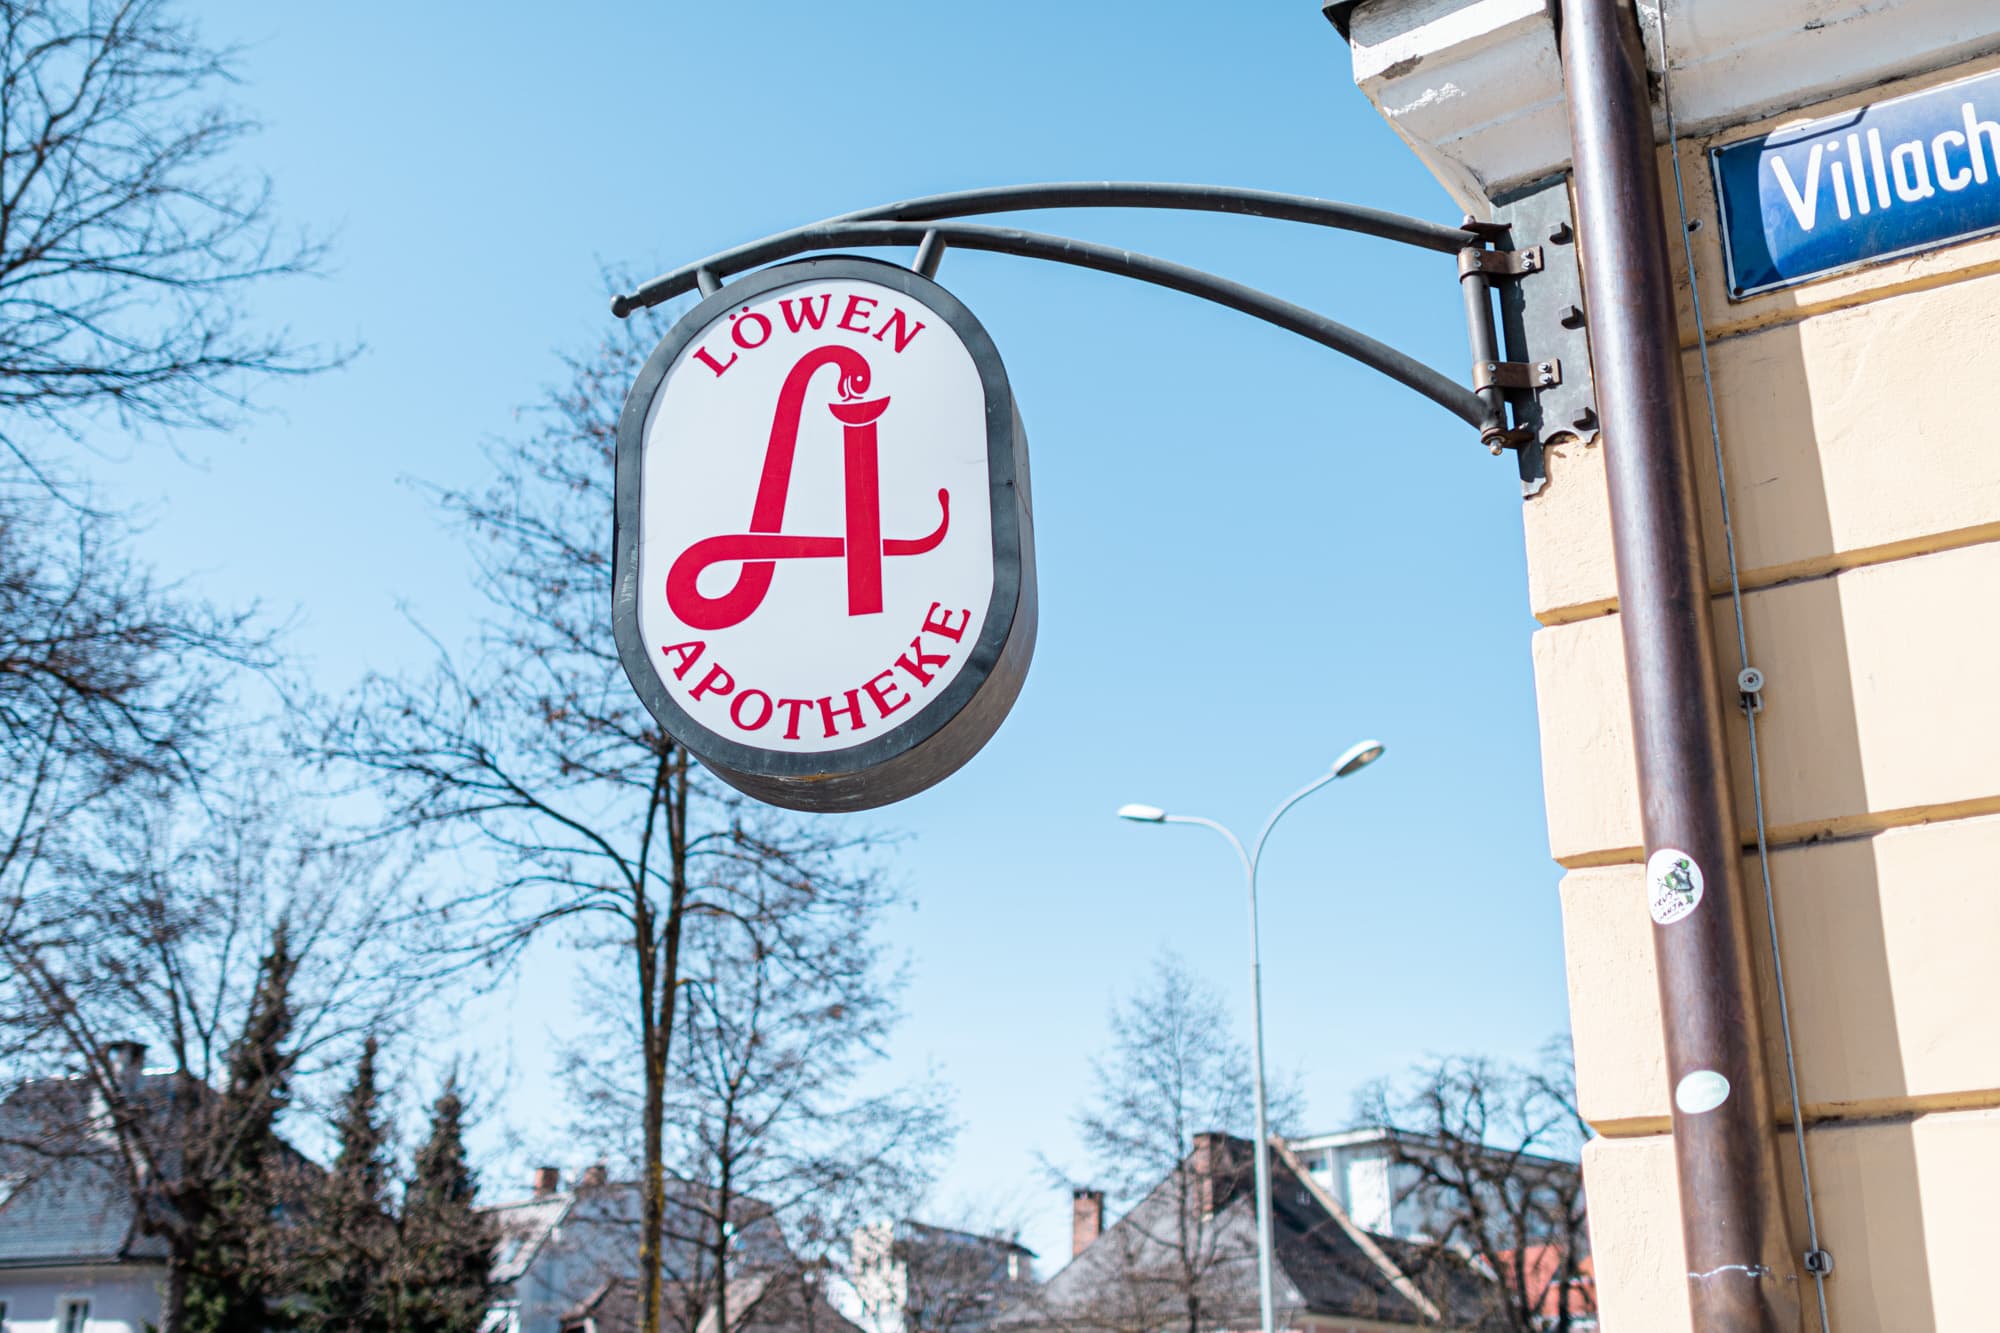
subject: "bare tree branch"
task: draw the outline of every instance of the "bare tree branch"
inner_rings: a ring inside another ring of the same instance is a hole
[[[283,330],[261,330],[246,317],[242,302],[251,287],[270,279],[313,273],[325,255],[320,242],[283,237],[271,215],[271,183],[235,165],[235,151],[257,126],[216,99],[232,80],[233,52],[208,46],[163,0],[9,0],[0,6],[0,415],[79,438],[84,414],[108,408],[121,425],[218,426],[236,418],[252,380],[309,373],[342,360],[301,345]],[[33,452],[13,426],[0,425],[0,443],[31,467]]]
[[[1566,1333],[1593,1308],[1583,1265],[1588,1253],[1585,1198],[1577,1157],[1590,1132],[1576,1107],[1572,1063],[1566,1041],[1551,1042],[1538,1069],[1513,1068],[1479,1056],[1447,1057],[1415,1069],[1401,1090],[1384,1083],[1363,1091],[1359,1105],[1366,1120],[1396,1130],[1392,1158],[1406,1182],[1396,1202],[1413,1201],[1429,1226],[1426,1246],[1440,1257],[1466,1256],[1496,1279],[1489,1316],[1493,1326],[1530,1333]]]
[[[436,668],[420,679],[371,678],[327,730],[323,753],[381,808],[368,837],[413,835],[491,867],[491,873],[454,887],[424,906],[439,924],[439,948],[462,959],[506,963],[549,928],[609,947],[627,1069],[634,1069],[642,1218],[637,1256],[642,1333],[659,1333],[668,1219],[668,1092],[676,1077],[675,1043],[690,1020],[682,1007],[689,954],[704,958],[734,931],[756,938],[764,965],[790,967],[792,984],[823,987],[837,981],[834,961],[815,955],[831,920],[865,917],[880,893],[855,862],[876,840],[864,829],[789,816],[751,802],[709,778],[656,726],[627,683],[609,631],[614,430],[625,390],[649,346],[642,322],[573,367],[570,385],[545,402],[535,430],[489,448],[496,479],[486,490],[436,492],[477,553],[487,611],[477,643],[462,653],[438,645]],[[732,989],[702,1030],[720,1038],[723,1023],[751,1022],[732,1008],[746,998]]]

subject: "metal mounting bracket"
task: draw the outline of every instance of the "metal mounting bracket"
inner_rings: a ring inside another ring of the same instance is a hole
[[[1576,236],[1566,177],[1556,177],[1499,200],[1495,220],[1507,223],[1512,237],[1538,256],[1524,280],[1496,282],[1505,362],[1536,368],[1538,374],[1524,386],[1496,380],[1506,390],[1514,427],[1509,445],[1517,452],[1524,497],[1536,494],[1547,482],[1543,453],[1547,445],[1594,440],[1598,427],[1584,300],[1576,255]],[[1556,370],[1552,378],[1541,378],[1538,367],[1547,364]],[[1475,362],[1475,385],[1480,372]]]
[[[1562,376],[1561,362],[1554,359],[1540,362],[1498,361],[1475,362],[1473,369],[1473,386],[1476,392],[1491,387],[1538,390],[1560,384]]]
[[[1532,245],[1517,251],[1465,248],[1458,253],[1459,272],[1462,278],[1473,273],[1481,273],[1492,278],[1517,278],[1540,271],[1544,263],[1542,246]]]

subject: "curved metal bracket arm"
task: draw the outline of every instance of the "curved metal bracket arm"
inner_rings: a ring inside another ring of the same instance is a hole
[[[630,294],[615,298],[612,309],[619,318],[693,289],[696,275],[704,268],[725,276],[812,248],[787,248],[796,238],[838,224],[871,221],[935,221],[995,213],[1070,208],[1132,208],[1199,211],[1271,218],[1369,235],[1447,254],[1484,243],[1483,228],[1443,226],[1423,219],[1301,195],[1220,186],[1146,182],[1067,182],[984,188],[914,198],[836,216],[734,248],[652,279]]]
[[[1271,218],[1361,233],[1447,254],[1485,243],[1481,229],[1447,227],[1417,218],[1305,196],[1216,186],[1133,182],[1073,182],[987,188],[915,198],[851,213],[739,246],[660,276],[611,302],[619,318],[742,271],[807,252],[845,246],[926,245],[934,255],[939,243],[1065,263],[1149,282],[1224,305],[1329,346],[1416,390],[1487,434],[1496,428],[1495,405],[1436,370],[1345,325],[1265,293],[1200,270],[1126,250],[1042,233],[945,221],[964,216],[1043,209],[1108,207],[1192,210]]]
[[[1196,296],[1239,311],[1332,348],[1414,389],[1477,428],[1486,421],[1490,408],[1474,392],[1416,359],[1341,323],[1248,286],[1197,269],[1126,250],[1059,236],[977,224],[929,222],[862,221],[825,223],[788,232],[665,275],[631,297],[619,297],[613,310],[620,315],[692,289],[700,271],[727,273],[780,260],[803,252],[838,248],[919,245],[932,233],[953,248],[1012,254],[1120,275]]]
[[[1480,242],[1475,230],[1440,225],[1419,218],[1317,198],[1278,192],[1205,185],[1147,182],[1073,182],[996,187],[947,193],[901,201],[832,218],[833,222],[886,220],[905,221],[937,220],[1003,212],[1100,207],[1200,211],[1269,218],[1370,235],[1448,254]]]

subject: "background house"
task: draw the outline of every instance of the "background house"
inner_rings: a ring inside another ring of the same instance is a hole
[[[637,1276],[641,1207],[638,1183],[609,1180],[605,1166],[594,1165],[577,1174],[566,1190],[556,1167],[535,1168],[528,1196],[483,1207],[499,1237],[491,1272],[496,1294],[485,1325],[486,1333],[557,1333],[579,1320],[595,1319],[607,1310],[614,1282]],[[673,1333],[698,1333],[699,1316],[689,1318],[687,1292],[709,1272],[702,1244],[708,1210],[699,1206],[699,1187],[669,1179],[666,1224],[661,1257],[663,1284],[670,1294],[663,1306],[664,1328]],[[766,1205],[744,1199],[735,1207],[732,1288],[798,1267]]]
[[[1130,1333],[1186,1325],[1192,1306],[1203,1329],[1256,1328],[1259,1312],[1253,1157],[1250,1142],[1219,1134],[1199,1134],[1183,1164],[1122,1216],[1106,1225],[1100,1195],[1079,1190],[1073,1212],[1073,1259],[1036,1292],[999,1318],[1002,1327],[1032,1330],[1087,1326],[1105,1333]],[[1424,1327],[1472,1330],[1489,1327],[1493,1283],[1456,1257],[1357,1226],[1327,1187],[1304,1170],[1288,1151],[1272,1152],[1274,1311],[1279,1327],[1327,1333]]]
[[[80,1077],[24,1081],[0,1101],[0,1325],[9,1333],[136,1333],[160,1323],[167,1251],[164,1241],[142,1230],[140,1209],[92,1088]],[[168,1115],[186,1082],[171,1074],[143,1074],[143,1046],[118,1042],[105,1053],[130,1102],[144,1114]]]
[[[730,1333],[862,1333],[831,1305],[817,1280],[817,1270],[790,1268],[777,1273],[749,1277],[731,1285]],[[620,1277],[604,1284],[591,1298],[563,1316],[560,1333],[633,1333],[638,1327],[639,1284],[635,1277]],[[718,1333],[720,1323],[711,1306],[693,1333]],[[670,1288],[662,1295],[665,1300],[684,1307],[687,1296]]]
[[[635,1270],[640,1212],[637,1185],[610,1183],[602,1167],[587,1168],[564,1190],[556,1167],[535,1168],[529,1196],[481,1208],[498,1235],[491,1272],[495,1298],[485,1326],[487,1333],[558,1333],[565,1316],[602,1292],[608,1283]]]
[[[1449,1201],[1441,1201],[1424,1189],[1421,1171],[1406,1158],[1436,1152],[1439,1146],[1421,1136],[1382,1127],[1364,1127],[1345,1131],[1290,1139],[1287,1144],[1314,1180],[1327,1189],[1358,1227],[1380,1235],[1422,1241],[1450,1233]],[[1489,1156],[1497,1165],[1514,1158],[1498,1175],[1521,1177],[1546,1174],[1575,1179],[1581,1170],[1576,1163],[1533,1154],[1509,1154],[1496,1151]]]
[[[1034,1253],[1014,1240],[904,1220],[880,1222],[858,1229],[851,1240],[849,1270],[840,1301],[843,1311],[868,1333],[972,1333],[986,1328],[1034,1284]]]
[[[1553,1328],[1559,1323],[1563,1302],[1567,1300],[1571,1329],[1576,1333],[1593,1333],[1598,1328],[1594,1265],[1587,1254],[1577,1261],[1578,1279],[1566,1292],[1556,1280],[1564,1255],[1558,1246],[1532,1246],[1520,1251],[1519,1260],[1525,1276],[1525,1289],[1542,1293],[1538,1314],[1542,1326]],[[1516,1262],[1516,1256],[1511,1253],[1501,1256],[1504,1263]]]

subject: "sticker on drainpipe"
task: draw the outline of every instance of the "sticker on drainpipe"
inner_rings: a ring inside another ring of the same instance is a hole
[[[1704,879],[1701,869],[1687,853],[1673,848],[1660,848],[1647,861],[1648,906],[1651,919],[1660,926],[1670,925],[1691,914],[1699,904],[1704,892]]]
[[[1711,1070],[1699,1070],[1686,1075],[1679,1083],[1675,1092],[1675,1104],[1684,1113],[1691,1115],[1707,1112],[1721,1105],[1729,1097],[1730,1085],[1724,1074]]]

